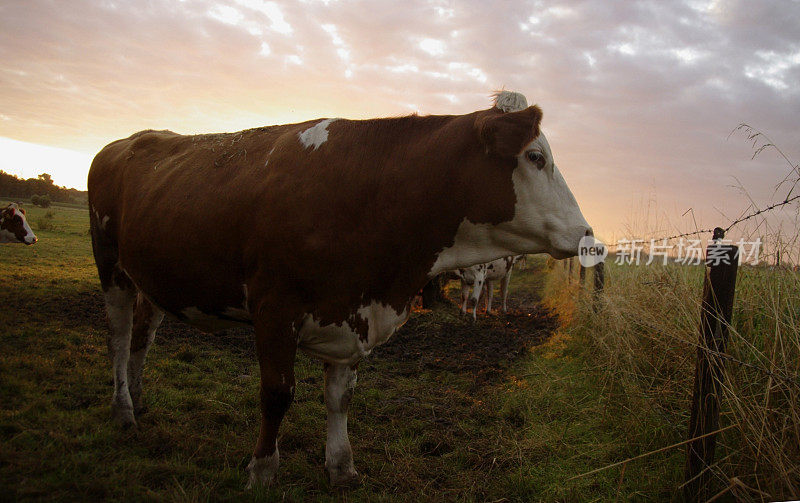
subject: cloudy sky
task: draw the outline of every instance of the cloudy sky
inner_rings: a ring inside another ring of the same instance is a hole
[[[632,225],[667,232],[713,226],[736,216],[751,203],[734,185],[742,184],[759,206],[784,197],[788,186],[774,190],[791,166],[770,150],[751,161],[752,150],[743,134],[728,135],[742,121],[766,133],[796,163],[800,158],[800,1],[763,1],[483,1],[357,1],[337,0],[275,1],[249,0],[217,1],[11,0],[0,4],[0,169],[29,178],[48,171],[59,184],[84,188],[90,158],[108,142],[147,127],[189,133],[224,131],[324,117],[364,118],[408,114],[458,114],[488,108],[490,92],[500,88],[519,90],[545,110],[543,123],[558,164],[590,221],[606,239]]]

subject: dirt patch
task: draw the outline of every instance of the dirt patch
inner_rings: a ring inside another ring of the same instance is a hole
[[[7,295],[2,298],[3,309],[0,313],[0,323],[4,317],[8,317],[8,326],[19,324],[58,322],[66,328],[74,329],[89,328],[103,330],[108,330],[108,325],[102,292],[98,289],[70,291],[68,295],[55,295],[44,292],[20,292],[14,295]],[[217,347],[225,347],[255,354],[254,348],[253,329],[247,327],[228,330],[213,334],[204,333],[170,317],[166,317],[157,332],[157,341],[199,341],[208,342]]]
[[[440,370],[474,373],[478,384],[497,376],[521,353],[532,346],[540,344],[550,335],[556,325],[556,317],[539,305],[536,291],[522,291],[510,295],[508,300],[509,312],[487,315],[479,310],[478,321],[460,313],[458,305],[452,301],[439,305],[433,310],[419,310],[413,313],[407,323],[385,344],[377,348],[363,364],[370,367],[370,360],[392,361],[398,364],[398,372],[408,375],[426,370]],[[77,290],[68,296],[50,297],[39,296],[35,299],[26,299],[22,296],[9,296],[6,301],[19,320],[60,321],[67,327],[74,328],[87,327],[107,329],[103,299],[100,290]],[[202,341],[216,346],[254,355],[254,341],[252,328],[232,329],[208,335],[167,316],[157,332],[157,340],[176,342]]]
[[[85,291],[77,291],[69,297],[60,297],[43,300],[36,310],[40,313],[45,313],[63,321],[66,327],[75,328],[82,326],[105,327],[106,323],[105,310],[103,298],[99,290],[95,291],[83,290]]]
[[[476,384],[482,384],[497,377],[522,353],[531,347],[540,344],[550,335],[557,324],[555,316],[529,299],[509,297],[509,312],[489,315],[480,313],[476,322],[469,316],[462,315],[455,303],[445,304],[432,311],[421,311],[413,314],[407,323],[385,344],[375,350],[374,357],[383,360],[394,360],[401,364],[404,371],[410,374],[426,370],[441,370],[474,374]]]

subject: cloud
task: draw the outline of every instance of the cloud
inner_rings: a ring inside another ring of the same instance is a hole
[[[750,161],[750,147],[739,138],[725,139],[738,122],[748,121],[768,132],[789,153],[797,152],[796,124],[800,106],[800,43],[796,35],[800,20],[800,3],[777,1],[606,2],[602,0],[567,2],[540,0],[502,3],[411,0],[407,2],[267,1],[252,0],[175,2],[164,0],[121,2],[111,0],[56,2],[33,0],[0,5],[0,136],[93,153],[112,140],[146,128],[168,128],[187,133],[228,130],[328,116],[361,118],[409,113],[464,113],[489,106],[489,92],[500,87],[519,90],[545,110],[544,125],[560,166],[586,213],[600,228],[615,229],[631,200],[654,189],[675,208],[693,207],[709,221],[719,217],[718,209],[734,213],[747,201],[731,192],[732,175],[745,182],[762,201],[772,196],[771,181],[781,179],[786,167],[771,157]]]

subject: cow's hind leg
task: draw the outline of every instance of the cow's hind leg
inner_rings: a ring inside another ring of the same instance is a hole
[[[358,474],[354,467],[352,451],[347,432],[347,417],[349,405],[356,385],[357,375],[355,368],[347,365],[325,363],[325,388],[324,393],[327,412],[327,434],[325,467],[331,484],[335,486],[345,486],[357,484],[359,480]]]
[[[150,302],[139,292],[133,317],[133,326],[130,347],[130,355],[128,363],[128,375],[129,389],[135,414],[139,415],[143,411],[142,400],[142,377],[144,361],[155,336],[155,332],[163,319],[164,313]]]
[[[293,400],[295,387],[294,362],[297,345],[295,331],[289,327],[262,320],[262,316],[254,320],[257,355],[259,360],[261,383],[260,391],[261,407],[261,424],[258,440],[251,460],[247,468],[249,473],[248,489],[256,485],[268,485],[275,479],[279,464],[279,453],[277,445],[278,430],[282,420]]]
[[[108,340],[109,354],[113,367],[114,391],[112,401],[112,416],[124,427],[135,426],[133,403],[129,391],[128,370],[134,305],[136,297],[136,289],[128,275],[120,267],[118,261],[118,250],[115,240],[105,231],[92,213],[90,223],[93,251],[104,295],[107,314],[111,330]]]
[[[134,408],[129,386],[128,373],[133,317],[133,312],[136,295],[134,286],[122,271],[117,271],[114,285],[104,292],[108,318],[111,329],[111,333],[108,338],[109,353],[113,367],[114,389],[112,401],[112,417],[124,427],[135,426]]]

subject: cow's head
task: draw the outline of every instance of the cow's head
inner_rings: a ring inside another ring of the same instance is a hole
[[[510,168],[515,199],[513,217],[492,226],[489,230],[489,238],[495,246],[506,249],[514,254],[546,252],[559,259],[577,255],[580,238],[593,234],[574,197],[557,167],[548,142],[540,127],[542,112],[538,106],[528,107],[526,99],[521,94],[504,91],[496,94],[495,107],[477,116],[476,127],[487,157],[493,164]]]
[[[475,302],[475,311],[477,311],[477,303],[480,297],[482,291],[486,283],[486,279],[488,271],[487,268],[487,264],[478,264],[469,268],[472,272],[473,279],[471,299]]]
[[[30,245],[34,243],[38,240],[27,221],[25,211],[16,204],[13,203],[0,210],[0,242],[5,243],[14,243],[18,242]]]
[[[471,267],[463,267],[457,269],[452,272],[467,285],[472,286],[475,279],[474,272]]]

